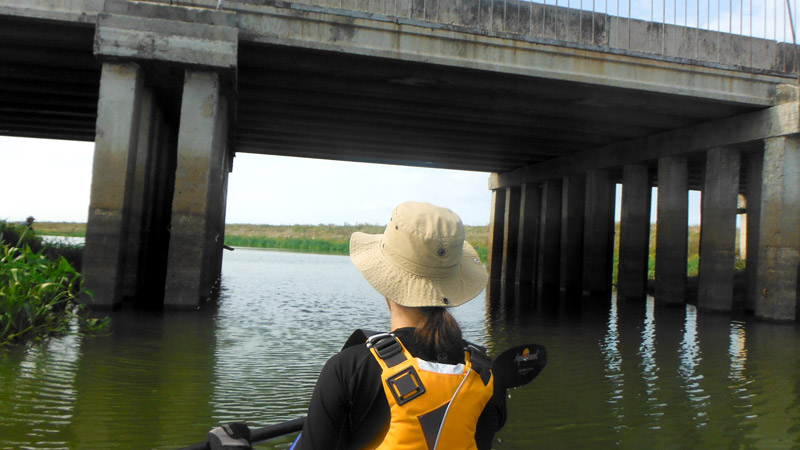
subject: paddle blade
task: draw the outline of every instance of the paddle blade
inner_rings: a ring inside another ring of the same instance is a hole
[[[501,383],[508,389],[519,387],[527,384],[537,377],[545,367],[547,363],[547,354],[546,350],[543,346],[536,344],[524,344],[506,350],[493,360],[492,370],[497,382]]]

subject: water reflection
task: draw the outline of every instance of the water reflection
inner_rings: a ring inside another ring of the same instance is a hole
[[[41,345],[32,345],[16,349],[15,354],[6,354],[4,359],[0,354],[1,367],[0,374],[0,389],[3,406],[0,411],[0,447],[9,448],[24,448],[31,442],[38,442],[44,448],[68,448],[70,437],[67,430],[74,417],[77,393],[75,387],[75,382],[81,337],[76,335],[49,340]]]
[[[604,356],[605,362],[605,378],[611,385],[609,397],[607,401],[611,406],[612,412],[617,419],[619,423],[616,428],[620,428],[624,418],[623,407],[622,403],[624,390],[624,374],[622,370],[622,355],[619,349],[620,339],[618,324],[618,319],[617,302],[616,297],[612,298],[607,324],[607,330],[601,346],[601,350]]]
[[[303,414],[321,364],[336,351],[354,328],[367,326],[382,329],[389,327],[386,304],[345,257],[297,254],[238,249],[225,255],[221,298],[218,307],[198,312],[170,313],[114,312],[112,335],[89,338],[71,336],[25,347],[0,348],[0,449],[109,448],[173,450],[203,439],[209,427],[234,418],[261,427]],[[468,340],[490,347],[491,354],[522,342],[537,342],[548,348],[548,368],[530,385],[513,391],[506,427],[498,434],[495,448],[506,450],[565,448],[795,448],[800,444],[800,326],[732,321],[725,315],[700,315],[694,307],[664,308],[651,302],[628,302],[612,298],[586,299],[578,311],[549,305],[520,289],[520,295],[493,316],[493,303],[481,298],[453,310]],[[258,447],[288,449],[289,438]]]
[[[705,391],[700,383],[704,376],[696,370],[702,359],[697,336],[697,308],[693,305],[687,304],[683,338],[680,347],[680,359],[679,374],[683,381],[682,386],[690,402],[690,406],[694,412],[692,416],[696,427],[701,427],[707,424],[707,409],[709,396]]]
[[[659,368],[656,362],[656,356],[655,343],[656,339],[655,306],[653,297],[648,297],[646,301],[646,307],[644,323],[641,336],[642,340],[639,350],[639,354],[641,358],[642,374],[646,387],[647,416],[651,418],[652,422],[649,426],[653,429],[660,429],[659,419],[663,414],[663,409],[665,405],[659,401],[657,394],[659,388],[657,383]]]

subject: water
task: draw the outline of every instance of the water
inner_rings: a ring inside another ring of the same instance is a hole
[[[245,419],[255,427],[273,424],[303,415],[317,375],[326,358],[338,350],[353,328],[387,329],[389,324],[385,302],[360,276],[347,257],[239,249],[225,253],[220,306],[199,311],[155,313],[128,311],[114,312],[112,332],[102,337],[66,336],[40,344],[0,349],[0,449],[151,449],[174,449],[203,440],[209,427],[222,422]],[[660,309],[651,303],[596,302],[577,310],[509,311],[489,319],[484,295],[454,311],[468,339],[488,347],[494,354],[516,343],[537,342],[548,347],[549,366],[531,385],[510,392],[508,422],[496,439],[496,449],[607,448],[800,448],[800,333],[797,326],[733,320],[725,315],[698,314],[694,307]],[[258,447],[287,449],[292,438],[286,437]]]

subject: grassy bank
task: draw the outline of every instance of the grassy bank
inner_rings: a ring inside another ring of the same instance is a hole
[[[227,224],[225,243],[231,246],[266,248],[297,251],[310,253],[349,254],[349,238],[352,233],[358,231],[374,234],[383,232],[385,226],[362,224],[352,225],[272,225],[248,224]],[[67,236],[85,236],[85,224],[77,223],[37,222],[35,226],[40,234]],[[687,238],[688,253],[687,258],[687,275],[691,277],[698,275],[700,226],[690,226]],[[467,240],[475,247],[483,261],[487,263],[488,251],[488,226],[466,226]],[[654,279],[656,244],[655,246],[656,224],[651,225],[649,255],[649,277]],[[617,257],[619,244],[619,223],[617,223],[615,237],[614,280],[616,280]],[[744,260],[739,259],[739,235],[737,231],[736,244],[736,270],[744,269]]]
[[[699,255],[700,233],[700,226],[690,226],[688,231],[687,242],[687,277],[697,277],[699,272]],[[655,279],[655,273],[656,237],[657,228],[655,224],[651,224],[649,246],[648,275],[648,279]],[[620,223],[615,223],[614,260],[614,268],[613,277],[615,284],[617,279],[620,229]],[[736,257],[734,267],[738,271],[744,270],[745,266],[745,260],[739,258],[740,253],[739,240],[739,233],[737,228],[735,247],[735,253]]]
[[[383,232],[384,226],[362,224],[358,225],[294,225],[288,226],[241,224],[227,224],[225,243],[231,246],[251,247],[290,250],[311,253],[339,254],[344,255],[349,254],[349,242],[351,234],[355,232],[362,232],[372,234],[378,234]],[[485,263],[488,256],[487,246],[488,240],[488,226],[477,227],[465,226],[467,239],[476,249]]]
[[[83,278],[70,262],[58,253],[59,249],[68,248],[71,255],[82,253],[73,246],[52,246],[44,244],[32,230],[0,221],[0,345],[4,345],[39,339],[48,336],[69,333],[75,323],[85,331],[97,331],[105,326],[107,319],[100,320],[89,317],[79,297],[89,293],[83,289]]]

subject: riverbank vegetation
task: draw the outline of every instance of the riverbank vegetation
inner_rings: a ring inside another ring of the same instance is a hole
[[[355,232],[362,232],[372,234],[383,233],[385,226],[364,224],[350,225],[293,225],[289,226],[238,224],[227,224],[225,243],[234,247],[239,246],[293,250],[310,253],[320,253],[349,255],[349,242],[351,234]],[[475,248],[482,260],[486,262],[488,255],[488,226],[465,226],[466,238]]]
[[[83,246],[57,245],[47,245],[30,227],[16,226],[0,220],[0,345],[4,345],[38,339],[53,335],[67,334],[76,325],[85,332],[95,332],[106,326],[108,319],[91,318],[85,306],[78,298],[82,295],[92,295],[83,286],[83,278],[79,272],[60,252],[64,252],[79,262]]]
[[[227,224],[225,243],[230,246],[265,248],[315,253],[341,254],[345,255],[349,253],[349,238],[352,233],[358,231],[374,234],[383,232],[385,226],[363,224],[351,225],[283,225]],[[690,226],[688,232],[687,275],[692,278],[698,275],[700,226]],[[64,236],[85,236],[85,224],[75,223],[36,223],[37,229],[46,234]],[[468,240],[476,249],[485,264],[488,257],[488,226],[465,226]],[[654,279],[656,244],[655,246],[656,224],[651,225],[649,255],[649,278]],[[737,231],[735,268],[739,271],[744,269],[744,260],[739,258],[739,235]],[[619,242],[619,223],[617,223],[615,237],[614,280],[616,280],[617,257]]]

